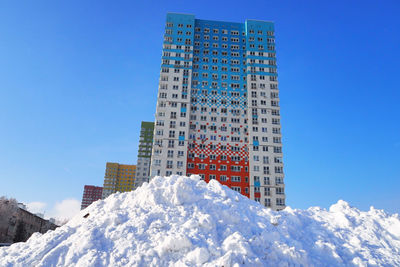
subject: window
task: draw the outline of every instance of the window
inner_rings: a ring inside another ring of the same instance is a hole
[[[240,182],[241,181],[241,177],[239,176],[232,176],[231,179],[232,182]]]
[[[281,198],[277,198],[276,201],[276,205],[280,206],[284,206],[285,204],[285,199]]]
[[[240,156],[231,156],[231,161],[240,161],[241,160]]]
[[[236,172],[240,172],[241,170],[241,166],[231,166],[231,171]]]
[[[227,177],[225,175],[221,175],[220,177],[220,181],[223,182],[227,181]]]
[[[264,195],[266,196],[270,196],[271,195],[271,191],[269,187],[265,187],[264,190]]]
[[[168,159],[166,168],[169,169],[173,168],[173,161],[169,160]]]
[[[275,177],[275,184],[278,185],[283,184],[283,178],[281,177]]]
[[[281,143],[281,138],[279,137],[273,137],[273,143]]]
[[[174,146],[174,140],[169,140],[168,142],[168,146],[169,148],[173,148]]]
[[[284,193],[284,188],[280,187],[277,187],[276,190],[276,194],[279,195],[283,195]]]
[[[276,124],[275,125],[280,123],[280,120],[276,118],[272,118],[272,124]]]
[[[235,191],[240,193],[241,192],[241,188],[239,187],[232,186],[231,189]]]
[[[283,173],[283,167],[279,166],[275,166],[275,173]]]

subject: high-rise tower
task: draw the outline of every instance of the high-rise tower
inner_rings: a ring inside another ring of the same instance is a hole
[[[81,209],[84,209],[94,202],[100,199],[102,199],[102,196],[103,188],[101,187],[90,185],[85,185],[81,204]]]
[[[149,182],[150,172],[150,167],[152,147],[154,127],[154,122],[148,122],[142,121],[141,126],[139,145],[137,165],[136,171],[135,188],[139,187],[145,182]]]
[[[136,165],[131,165],[115,163],[107,162],[106,165],[102,195],[102,199],[106,198],[110,195],[117,192],[126,192],[131,191],[135,189],[135,185]]]
[[[248,20],[244,23],[237,23],[194,19],[194,15],[168,13],[166,22],[161,69],[159,84],[151,168],[151,176],[177,174],[182,175],[199,174],[207,183],[210,179],[214,179],[276,211],[285,208],[284,179],[282,153],[279,100],[276,64],[274,26],[272,22]]]

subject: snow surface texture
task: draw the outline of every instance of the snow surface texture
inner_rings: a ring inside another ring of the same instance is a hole
[[[171,176],[166,178],[158,176],[133,192],[113,194],[104,201],[98,201],[82,211],[67,224],[45,234],[34,234],[26,243],[17,243],[7,248],[0,248],[0,266],[178,266],[376,266],[400,266],[400,219],[398,214],[388,215],[383,211],[372,208],[366,213],[351,207],[343,200],[331,206],[329,211],[316,207],[305,210],[295,210],[288,208],[279,212],[272,211],[218,183],[214,180],[207,184],[195,176],[189,178],[185,177]]]

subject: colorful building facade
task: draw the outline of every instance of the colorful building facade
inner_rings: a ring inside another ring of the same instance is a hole
[[[102,198],[103,187],[94,186],[90,185],[85,185],[81,204],[81,209],[84,209],[94,202]]]
[[[102,196],[103,199],[116,192],[126,192],[134,190],[135,186],[136,165],[129,165],[123,164],[106,162],[106,167],[104,181]]]
[[[279,96],[276,61],[274,24],[270,22],[251,20],[239,23],[203,20],[197,19],[192,15],[168,13],[164,37],[161,70],[159,84],[151,168],[151,176],[176,174],[181,175],[199,174],[206,182],[214,179],[272,209],[279,210],[285,207],[284,179],[282,153]]]

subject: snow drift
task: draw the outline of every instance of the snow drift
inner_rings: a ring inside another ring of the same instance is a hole
[[[200,266],[396,266],[400,266],[400,219],[398,215],[388,215],[383,211],[372,208],[366,213],[351,207],[343,200],[331,206],[329,211],[316,207],[305,210],[296,210],[289,208],[279,212],[269,210],[220,184],[214,180],[207,184],[194,176],[189,178],[185,177],[155,177],[149,184],[145,184],[134,192],[113,194],[104,201],[98,201],[82,211],[67,224],[43,235],[35,234],[25,243],[18,243],[6,248],[0,248],[0,266]]]

